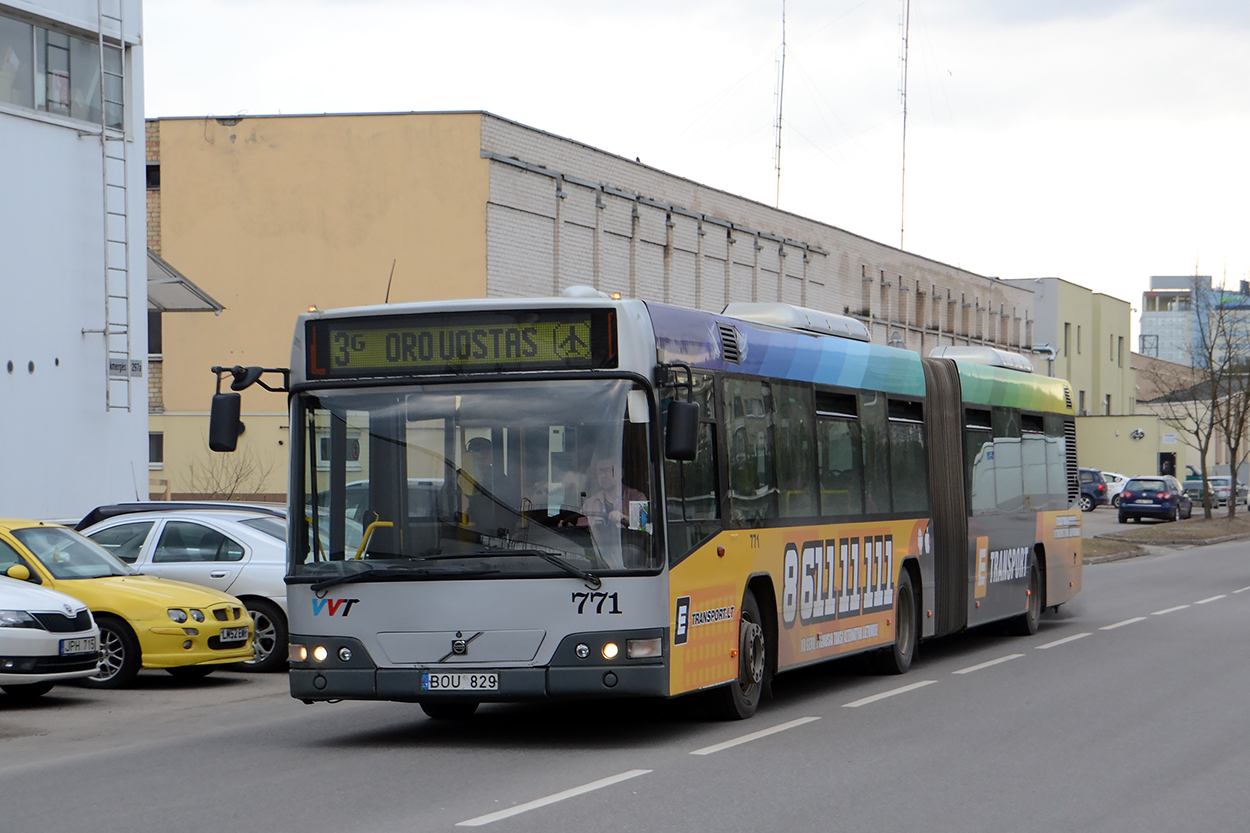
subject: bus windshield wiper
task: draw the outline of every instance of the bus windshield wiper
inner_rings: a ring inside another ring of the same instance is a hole
[[[423,560],[442,560],[464,558],[481,558],[501,556],[537,556],[560,569],[585,582],[591,589],[596,590],[602,586],[602,580],[591,573],[583,570],[564,560],[557,554],[537,549],[519,548],[515,549],[508,548],[504,549],[490,549],[469,553],[441,553],[425,556]]]
[[[430,569],[415,565],[396,565],[381,567],[370,565],[366,568],[358,571],[329,577],[319,580],[311,585],[311,589],[316,592],[338,585],[369,579],[374,579],[408,575],[430,575]],[[496,570],[480,570],[472,573],[476,575],[483,575],[499,571]]]

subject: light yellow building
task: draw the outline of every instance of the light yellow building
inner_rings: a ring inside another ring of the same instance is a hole
[[[868,326],[874,342],[895,344],[925,353],[937,345],[984,344],[1025,352],[1034,339],[1033,291],[913,254],[489,114],[474,112],[162,119],[148,122],[149,246],[189,274],[226,309],[218,315],[164,322],[161,354],[153,357],[151,432],[164,457],[152,462],[154,483],[173,496],[280,497],[285,490],[288,430],[284,397],[252,388],[243,394],[244,435],[236,455],[211,455],[206,440],[213,365],[288,366],[295,316],[312,305],[329,308],[460,297],[546,297],[578,283],[639,298],[719,312],[728,301],[781,301],[856,316]]]

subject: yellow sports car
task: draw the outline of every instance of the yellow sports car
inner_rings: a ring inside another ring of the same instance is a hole
[[[163,669],[179,677],[203,677],[217,665],[253,659],[253,624],[245,606],[236,598],[205,587],[140,574],[90,540],[60,525],[24,520],[0,519],[0,571],[12,578],[29,581],[75,597],[87,605],[100,629],[101,658],[98,675],[84,679],[84,684],[105,689],[123,686],[135,678],[141,667]]]

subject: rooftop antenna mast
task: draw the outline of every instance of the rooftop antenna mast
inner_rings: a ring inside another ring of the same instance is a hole
[[[902,151],[900,209],[900,249],[904,249],[905,207],[906,135],[907,113],[907,82],[910,4],[910,0],[903,0],[904,5],[900,25],[902,29],[901,60],[901,78],[899,91],[903,109],[902,134]]]
[[[781,53],[777,89],[777,111],[775,127],[776,131],[775,161],[777,178],[776,207],[779,208],[780,200],[781,168],[781,141],[784,86],[784,74],[786,50],[785,25],[785,0],[782,0],[782,32]]]

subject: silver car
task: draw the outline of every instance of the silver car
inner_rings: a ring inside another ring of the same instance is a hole
[[[283,668],[286,662],[288,635],[285,583],[286,521],[282,512],[260,508],[180,508],[115,515],[79,530],[85,535],[142,573],[206,586],[232,595],[244,602],[255,623],[254,659],[245,664],[254,671],[268,671]]]
[[[16,553],[0,540],[0,686],[11,698],[30,699],[47,693],[55,684],[89,677],[97,673],[100,657],[100,632],[85,604],[65,594],[6,576],[4,571],[19,563]],[[6,558],[6,550],[12,552],[13,560]]]

